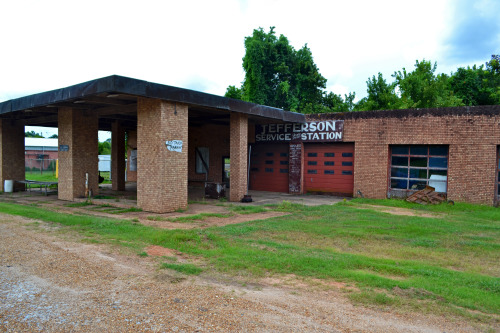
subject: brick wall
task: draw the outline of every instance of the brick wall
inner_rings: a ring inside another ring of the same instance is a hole
[[[231,163],[230,186],[230,201],[240,201],[247,192],[247,175],[248,153],[247,149],[248,141],[248,116],[245,114],[232,112],[230,116],[230,151]]]
[[[229,133],[230,131],[228,126],[209,124],[198,127],[193,127],[189,128],[189,148],[188,159],[189,169],[188,178],[190,182],[190,185],[195,185],[202,186],[205,179],[205,174],[196,173],[196,154],[195,149],[199,147],[207,147],[209,150],[209,166],[208,181],[217,182],[222,182],[222,177],[223,163],[222,158],[230,155],[229,139],[230,137]]]
[[[24,163],[25,159],[24,155],[24,126],[22,123],[5,119],[0,119],[0,191],[4,191],[4,180],[25,180],[25,170]],[[20,190],[24,189],[23,184],[15,184],[15,189]]]
[[[131,154],[132,150],[137,149],[137,131],[127,131],[127,181],[136,182],[137,180],[137,171],[132,171],[130,170]]]
[[[112,185],[112,189],[115,190],[121,191],[125,190],[125,133],[123,128],[119,122],[115,121],[112,125],[112,142],[111,157],[112,161],[111,165]]]
[[[68,145],[69,151],[59,151],[59,163],[58,198],[62,200],[72,200],[79,197],[84,197],[86,190],[85,185],[86,173],[89,174],[88,188],[92,191],[92,195],[96,195],[99,193],[98,180],[98,119],[96,114],[91,112],[86,112],[83,110],[67,108],[60,108],[58,114],[58,141],[59,145]]]
[[[185,209],[187,205],[188,148],[188,106],[178,103],[173,103],[155,99],[139,98],[137,108],[138,121],[137,136],[137,148],[138,152],[137,167],[137,194],[138,206],[144,210],[159,213],[171,212],[180,209]],[[168,140],[183,140],[182,152],[169,151],[165,143]]]
[[[344,130],[344,142],[355,142],[355,162],[354,195],[360,190],[365,197],[376,198],[386,198],[389,182],[389,145],[404,144],[449,145],[448,172],[448,196],[449,200],[488,204],[494,204],[496,199],[495,190],[497,148],[500,143],[500,106],[481,107],[411,110],[401,110],[314,116],[309,119],[345,119]]]

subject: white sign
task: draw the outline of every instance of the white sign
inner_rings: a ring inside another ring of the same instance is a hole
[[[167,148],[169,151],[182,152],[183,141],[181,140],[173,140],[169,141],[166,141],[166,144]]]

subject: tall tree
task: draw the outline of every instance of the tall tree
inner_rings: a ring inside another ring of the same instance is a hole
[[[394,82],[390,84],[384,79],[382,73],[379,72],[377,77],[374,75],[366,81],[367,85],[367,90],[368,96],[365,98],[359,101],[356,110],[362,111],[373,110],[382,110],[395,109],[399,108],[400,104],[400,100],[395,91],[396,83]]]
[[[449,77],[445,74],[441,74],[435,75],[437,63],[432,64],[424,59],[422,62],[416,61],[415,68],[413,72],[407,72],[405,68],[401,71],[397,71],[392,75],[395,79],[395,83],[401,94],[401,108],[424,108],[441,107],[458,106],[463,105],[462,100],[454,95],[449,82]]]
[[[311,50],[305,44],[300,50],[295,50],[284,35],[277,37],[273,26],[267,33],[261,28],[255,29],[252,35],[245,38],[245,55],[243,59],[243,67],[245,71],[245,78],[241,88],[233,86],[228,86],[225,97],[238,98],[247,101],[282,108],[287,110],[308,113],[331,112],[337,109],[345,109],[352,110],[354,97],[349,101],[347,95],[345,101],[340,97],[343,104],[340,108],[337,102],[336,107],[330,108],[334,97],[325,92],[326,80],[319,72],[318,68],[314,62]]]

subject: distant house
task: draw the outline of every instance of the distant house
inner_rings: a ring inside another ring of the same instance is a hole
[[[32,171],[39,170],[55,170],[55,161],[58,157],[58,139],[37,138],[25,137],[25,164],[26,170]]]

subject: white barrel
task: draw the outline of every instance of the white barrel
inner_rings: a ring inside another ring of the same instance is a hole
[[[8,193],[12,193],[13,192],[14,184],[14,180],[5,180],[4,183],[4,192]]]

